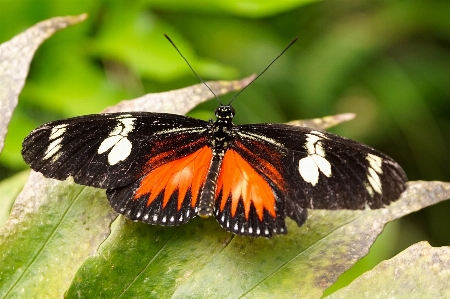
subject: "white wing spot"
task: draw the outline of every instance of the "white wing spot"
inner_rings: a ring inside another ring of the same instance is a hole
[[[136,215],[137,218],[139,218],[141,214],[141,212],[138,212]]]
[[[320,144],[322,143],[317,142],[319,143],[316,143],[315,149],[315,153],[320,156],[323,157],[325,156],[325,152],[322,145]]]
[[[315,147],[316,143],[320,140],[320,137],[315,135],[307,134],[306,133],[307,139],[306,137],[306,142],[305,147],[310,155],[313,154],[315,154]]]
[[[174,220],[174,216],[173,215],[170,219],[170,222],[174,222],[175,218]]]
[[[108,158],[108,162],[110,165],[114,165],[121,161],[123,161],[130,155],[132,148],[132,144],[127,137],[130,132],[134,129],[134,123],[137,118],[123,118],[130,115],[124,115],[120,118],[118,118],[118,122],[115,128],[111,131],[109,135],[100,145],[98,149],[98,154],[102,154],[109,150]]]
[[[124,138],[125,137],[118,135],[114,135],[116,136],[111,136],[105,139],[101,144],[98,150],[98,154],[101,154],[105,152],[116,145],[122,138]]]
[[[364,184],[370,196],[373,197],[374,195],[374,191],[370,184],[370,183],[365,182]]]
[[[158,217],[159,216],[155,214],[154,216],[153,214],[153,221],[157,221]]]
[[[324,157],[316,155],[312,155],[311,157],[312,157],[317,166],[320,170],[325,176],[330,177],[332,173],[331,172],[331,165]]]
[[[382,186],[380,178],[376,171],[371,168],[369,168],[368,171],[368,180],[374,191],[380,194],[382,194]]]
[[[224,214],[222,214],[221,221],[222,222],[224,222],[224,217],[225,219]]]
[[[309,134],[305,134],[307,135],[305,147],[308,152],[308,156],[299,160],[299,172],[302,178],[314,186],[318,183],[320,171],[326,176],[330,178],[332,174],[331,169],[331,165],[325,157],[325,151],[321,143],[321,136],[324,136],[323,133],[316,131],[312,131],[310,132],[318,135]]]
[[[245,229],[244,231],[244,226],[242,226],[241,229],[241,233],[244,233]]]
[[[368,154],[366,158],[366,159],[369,163],[370,167],[380,174],[383,173],[382,168],[382,158],[372,154]]]
[[[166,221],[166,216],[164,216],[162,220],[163,223],[167,222]]]
[[[112,149],[108,155],[108,162],[110,165],[114,165],[121,161],[123,161],[130,155],[132,148],[132,143],[126,138],[122,138]]]
[[[260,233],[260,228],[258,227],[256,231],[256,234],[259,235]]]
[[[266,228],[264,232],[266,236],[267,235],[269,234],[269,230]]]
[[[237,222],[234,226],[234,230],[237,231],[238,230],[238,226]]]
[[[46,160],[50,158],[58,152],[62,147],[62,145],[60,144],[63,138],[62,137],[53,141],[49,144],[47,149],[43,158],[43,160]]]
[[[375,192],[379,194],[382,194],[382,185],[381,180],[379,175],[383,173],[382,169],[382,165],[383,159],[380,157],[373,154],[368,154],[366,158],[366,159],[369,163],[369,165],[367,177],[369,184],[366,184],[366,188],[370,195],[373,197]]]
[[[149,216],[148,214],[145,214],[143,218],[145,220],[147,220]]]
[[[48,146],[46,150],[44,155],[43,160],[46,160],[50,158],[59,152],[59,151],[62,147],[61,143],[63,139],[63,134],[66,132],[68,124],[63,124],[55,126],[51,130],[51,132],[49,137],[49,141],[52,141]]]
[[[127,114],[123,115],[117,119],[119,121],[118,122],[115,128],[110,132],[109,136],[113,136],[118,135],[126,136],[131,132],[134,130],[134,124],[136,120],[136,118],[130,117],[128,117],[132,115]]]
[[[252,234],[253,232],[253,228],[251,227],[249,227],[249,233]]]
[[[301,176],[305,181],[310,183],[314,186],[317,184],[319,176],[319,171],[317,166],[314,161],[314,159],[310,156],[304,158],[299,161],[299,171]]]
[[[130,155],[132,148],[132,144],[127,138],[120,135],[112,136],[105,139],[101,144],[98,150],[98,154],[101,154],[112,148],[108,155],[108,162],[110,165],[114,165],[121,161],[123,161]]]
[[[181,213],[179,220],[179,221],[183,221],[183,215]]]
[[[58,125],[52,128],[51,133],[49,137],[49,140],[52,140],[57,138],[63,135],[66,131],[68,125],[66,124],[60,124],[62,125]]]

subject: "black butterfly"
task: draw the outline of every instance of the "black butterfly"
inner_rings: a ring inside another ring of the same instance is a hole
[[[179,115],[143,112],[96,114],[50,122],[34,130],[24,139],[22,154],[24,159],[32,168],[47,177],[63,180],[72,175],[78,184],[107,189],[107,197],[115,210],[131,219],[159,225],[182,225],[197,215],[203,217],[214,216],[224,229],[239,235],[260,236],[270,237],[275,234],[286,234],[285,217],[291,217],[300,227],[307,219],[307,209],[349,209],[380,208],[396,200],[405,189],[406,175],[400,166],[388,156],[363,144],[329,133],[309,128],[278,124],[255,124],[235,126],[232,122],[235,112],[230,104],[219,106],[216,110],[216,121],[205,121]]]

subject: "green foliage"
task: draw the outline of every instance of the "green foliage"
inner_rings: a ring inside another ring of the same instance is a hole
[[[109,226],[114,216],[106,200],[101,200],[104,196],[103,190],[80,186],[70,182],[58,182],[51,180],[42,180],[42,175],[33,172],[27,186],[31,192],[22,195],[17,199],[9,221],[2,227],[0,238],[1,263],[0,298],[32,298],[37,296],[43,298],[54,298],[59,297],[64,293],[74,274],[88,256],[97,249],[101,242],[109,232]]]

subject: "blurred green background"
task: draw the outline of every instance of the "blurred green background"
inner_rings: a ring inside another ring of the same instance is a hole
[[[115,0],[94,1],[86,0],[0,0],[0,42],[4,42],[38,22],[55,16],[74,15],[86,12],[90,15],[85,22],[61,31],[45,42],[37,52],[10,126],[4,150],[0,156],[0,179],[4,179],[27,167],[22,160],[20,153],[22,139],[33,129],[46,121],[97,112],[124,99],[131,99],[147,93],[171,90],[198,83],[197,79],[163,36],[168,33],[199,74],[206,80],[238,79],[263,70],[295,36],[299,41],[257,81],[232,103],[238,112],[234,123],[279,122],[349,112],[358,114],[355,120],[332,129],[336,133],[363,142],[388,154],[403,166],[410,180],[450,180],[450,1],[364,1],[350,0],[321,2],[300,0],[261,1],[243,0],[180,1],[170,0],[137,1]],[[450,245],[450,202],[446,201],[389,224],[372,249],[370,254],[341,278],[341,285],[348,283],[353,277],[420,240],[427,240],[434,246]],[[213,100],[195,109],[189,115],[206,119],[212,118],[217,102]],[[226,103],[229,95],[221,99]]]

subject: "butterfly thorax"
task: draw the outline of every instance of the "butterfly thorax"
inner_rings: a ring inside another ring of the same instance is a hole
[[[212,123],[211,138],[211,145],[214,154],[223,156],[227,148],[232,137],[232,127],[234,126],[232,122],[235,112],[234,108],[229,105],[224,105],[217,108],[215,112],[216,117],[216,121]]]

